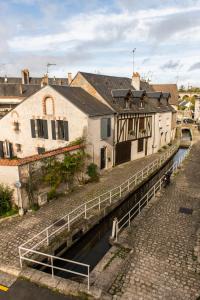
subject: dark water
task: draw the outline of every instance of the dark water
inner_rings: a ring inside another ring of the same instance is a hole
[[[166,163],[161,170],[157,173],[146,183],[137,189],[132,195],[128,196],[126,200],[101,221],[87,233],[83,236],[72,246],[62,255],[62,258],[73,260],[90,265],[90,271],[92,270],[107,252],[110,249],[109,238],[111,236],[112,224],[114,217],[118,217],[119,219],[131,209],[151,187],[158,181],[174,162],[178,160],[185,153],[186,149],[179,149],[172,159]],[[68,263],[61,263],[55,260],[54,264],[63,268],[67,268],[78,272],[82,272],[86,273],[86,268],[79,266],[75,267]],[[57,270],[55,270],[55,275],[66,278],[72,278],[75,276],[72,274]],[[45,272],[50,272],[50,269],[46,268]]]

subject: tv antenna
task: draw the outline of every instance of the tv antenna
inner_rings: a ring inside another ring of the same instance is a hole
[[[47,65],[47,76],[49,72],[49,67],[56,65],[57,64],[51,63],[47,63],[46,67]]]
[[[133,74],[134,72],[134,65],[135,55],[136,49],[135,47],[132,51],[133,55]]]

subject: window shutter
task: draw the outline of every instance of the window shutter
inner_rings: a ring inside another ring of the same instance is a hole
[[[43,120],[43,124],[44,138],[47,139],[48,139],[48,125],[47,120]]]
[[[110,137],[111,135],[111,120],[109,117],[107,120],[107,137]]]
[[[52,120],[51,122],[52,134],[52,139],[55,140],[56,140],[56,132],[55,121]]]
[[[64,124],[64,140],[67,141],[69,140],[68,124],[68,121],[64,121],[63,124],[64,122],[63,126]]]
[[[9,157],[12,158],[13,158],[13,147],[12,143],[9,143]]]
[[[101,139],[103,139],[107,138],[107,119],[103,118],[101,120]]]
[[[31,124],[31,130],[32,138],[36,138],[36,134],[35,125],[35,120],[32,119],[30,120]]]
[[[4,154],[3,141],[0,141],[0,158],[4,158]]]

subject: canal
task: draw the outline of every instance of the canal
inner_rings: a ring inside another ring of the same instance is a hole
[[[182,157],[187,149],[182,149],[180,148],[174,156],[154,175],[145,183],[130,195],[116,208],[108,215],[101,220],[100,222],[84,235],[68,249],[63,253],[61,257],[66,259],[73,260],[90,265],[90,271],[94,268],[107,252],[111,246],[109,242],[109,239],[111,235],[112,225],[114,217],[118,217],[119,219],[131,209],[142,197],[165,173],[175,161],[178,161],[180,157]],[[61,263],[55,260],[54,264],[59,267],[66,268],[79,272],[84,272],[87,270],[83,267],[77,266],[77,269],[69,263],[65,264]],[[70,279],[80,280],[80,277],[76,277],[76,275],[56,270],[55,269],[55,275],[66,278],[72,278]],[[51,274],[51,269],[47,268],[44,271]]]

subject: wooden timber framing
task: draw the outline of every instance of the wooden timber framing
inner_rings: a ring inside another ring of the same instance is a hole
[[[148,138],[152,136],[152,115],[151,115],[147,113],[142,114],[132,113],[122,113],[124,114],[120,114],[117,116],[116,133],[116,142],[118,143],[126,141],[136,140],[142,138]],[[140,128],[140,119],[141,119],[144,118],[141,123],[144,124],[144,128]],[[132,128],[130,128],[130,123],[131,125]]]

